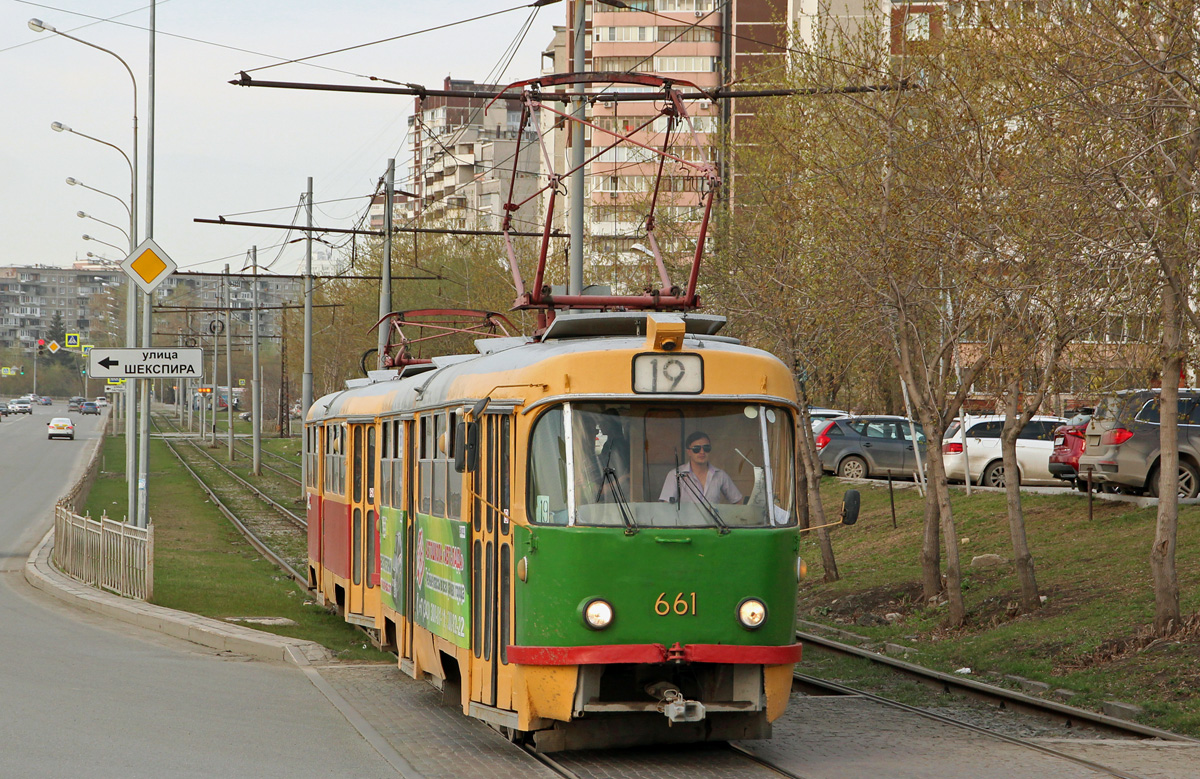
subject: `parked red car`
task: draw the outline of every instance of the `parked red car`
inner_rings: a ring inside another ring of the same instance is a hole
[[[1086,447],[1085,431],[1094,409],[1085,408],[1079,410],[1064,424],[1057,427],[1053,432],[1054,449],[1049,459],[1049,470],[1057,478],[1071,483],[1080,491],[1087,491],[1086,475],[1078,472],[1079,459]]]

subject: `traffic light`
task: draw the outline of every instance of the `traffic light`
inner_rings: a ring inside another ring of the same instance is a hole
[[[25,369],[23,365],[21,365],[20,368],[20,375],[25,375]]]
[[[38,339],[37,348],[37,354],[39,357],[44,355],[45,345],[45,339]]]

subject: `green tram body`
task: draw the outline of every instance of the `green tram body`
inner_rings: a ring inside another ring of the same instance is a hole
[[[401,669],[443,688],[465,712],[547,750],[670,741],[765,737],[785,707],[800,647],[794,640],[799,538],[793,507],[795,400],[789,370],[773,356],[714,335],[722,320],[716,316],[641,314],[584,314],[557,320],[543,337],[478,342],[481,354],[436,358],[433,365],[371,375],[315,402],[305,424],[311,588],[350,621],[373,631],[382,645],[397,652]],[[744,504],[703,506],[658,501],[664,472],[673,476],[683,435],[695,427],[714,427],[710,435],[728,446],[718,464],[740,483]],[[596,598],[607,602],[612,620],[600,630],[589,626],[584,612]],[[762,602],[766,618],[752,629],[743,625],[738,611],[749,598]]]

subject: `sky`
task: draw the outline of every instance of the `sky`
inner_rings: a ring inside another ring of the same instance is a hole
[[[445,77],[507,83],[540,75],[541,54],[566,16],[563,2],[539,8],[514,55],[511,50],[534,11],[522,0],[158,0],[156,14],[153,240],[185,271],[239,271],[252,244],[258,247],[259,265],[279,273],[298,273],[304,264],[304,243],[284,244],[284,230],[198,224],[195,217],[291,224],[309,176],[314,179],[314,225],[350,228],[363,212],[390,158],[396,158],[399,178],[413,97],[237,87],[227,83],[241,71],[277,65],[250,75],[263,80],[373,85],[366,75],[440,88]],[[30,18],[116,53],[127,62],[137,83],[139,160],[139,234],[146,238],[149,115],[149,0],[0,0],[0,265],[68,266],[92,252],[120,262],[129,244],[114,225],[128,230],[129,218],[122,204],[130,195],[131,170],[118,151],[78,135],[82,133],[130,152],[133,141],[134,86],[124,67],[113,56],[53,33],[30,30]],[[489,18],[296,63],[277,64],[510,9]],[[116,198],[66,183],[68,177]],[[53,121],[76,132],[53,132]],[[81,238],[86,233],[119,249]]]

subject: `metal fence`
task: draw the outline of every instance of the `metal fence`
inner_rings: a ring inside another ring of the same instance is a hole
[[[121,595],[142,600],[149,600],[153,594],[153,528],[140,528],[102,516],[99,520],[75,514],[61,502],[55,506],[55,539],[53,559],[60,570],[78,580]]]
[[[55,505],[55,538],[52,557],[54,563],[63,573],[88,584],[127,597],[148,601],[153,596],[153,527],[140,528],[102,516],[99,520],[76,513],[83,504],[99,472],[103,438],[82,476]]]

